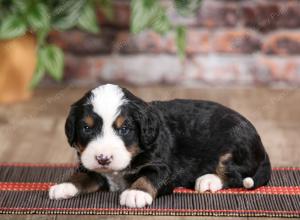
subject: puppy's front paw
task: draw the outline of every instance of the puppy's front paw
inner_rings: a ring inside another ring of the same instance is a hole
[[[146,206],[147,205],[151,205],[153,200],[152,196],[148,193],[140,190],[132,190],[128,189],[128,190],[123,191],[120,196],[120,204],[123,205],[127,206],[131,208],[141,208]]]
[[[62,184],[53,185],[49,190],[49,195],[50,199],[65,199],[73,197],[77,195],[78,191],[74,184],[70,183],[60,183]]]
[[[209,191],[214,192],[218,190],[222,189],[223,185],[221,180],[217,175],[213,174],[207,174],[202,176],[201,176],[196,179],[195,190],[201,192]]]

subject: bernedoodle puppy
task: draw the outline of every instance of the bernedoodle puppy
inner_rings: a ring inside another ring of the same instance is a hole
[[[89,193],[99,191],[120,191],[120,204],[129,207],[143,207],[151,204],[156,197],[171,193],[175,187],[183,187],[192,188],[200,192],[210,191],[214,192],[223,188],[238,187],[253,189],[266,184],[270,180],[271,169],[270,162],[259,135],[251,123],[237,112],[214,102],[198,100],[179,100],[146,102],[134,95],[126,89],[113,84],[106,84],[98,87],[88,92],[78,101],[72,105],[65,126],[65,131],[70,145],[76,149],[80,163],[78,169],[66,182],[55,185],[50,188],[49,195],[51,199],[67,199],[83,193]]]

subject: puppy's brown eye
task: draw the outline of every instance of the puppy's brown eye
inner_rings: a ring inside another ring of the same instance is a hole
[[[86,133],[90,133],[91,132],[91,128],[88,126],[83,126],[83,131]]]
[[[119,135],[124,136],[128,134],[129,132],[129,128],[125,126],[124,126],[119,129],[118,130]]]

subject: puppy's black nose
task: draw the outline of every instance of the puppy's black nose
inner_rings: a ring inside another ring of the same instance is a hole
[[[103,156],[105,155],[101,154],[100,155],[95,157],[97,161],[100,165],[105,166],[109,165],[111,162],[112,156],[108,157],[109,156]]]

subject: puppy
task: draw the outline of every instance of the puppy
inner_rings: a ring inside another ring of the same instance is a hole
[[[259,136],[251,123],[238,113],[219,104],[210,101],[190,100],[155,101],[148,103],[137,97],[127,90],[116,85],[107,84],[98,87],[90,91],[72,106],[65,125],[65,131],[70,145],[76,149],[80,163],[77,171],[66,182],[55,185],[50,188],[49,195],[51,199],[64,199],[73,197],[83,193],[89,193],[99,191],[120,191],[120,204],[129,207],[138,208],[150,205],[157,196],[171,193],[175,187],[182,187],[193,188],[200,192],[210,191],[214,192],[223,188],[240,187],[251,189],[264,185],[269,181],[271,172],[270,161]]]

